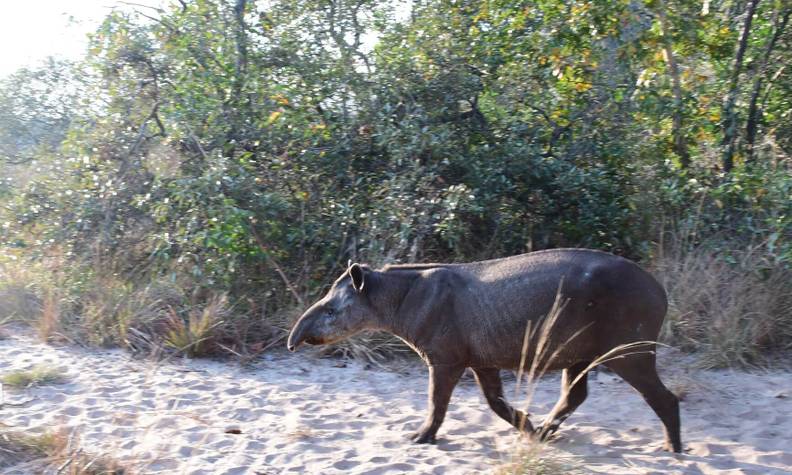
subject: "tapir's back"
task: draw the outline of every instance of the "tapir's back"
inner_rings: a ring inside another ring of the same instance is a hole
[[[458,265],[449,268],[458,278],[458,284],[465,287],[455,294],[454,317],[462,328],[473,359],[479,364],[489,364],[500,367],[515,367],[519,364],[524,335],[529,322],[534,331],[550,311],[558,294],[563,307],[551,331],[552,348],[565,347],[556,358],[559,368],[572,361],[592,359],[620,344],[643,340],[656,340],[666,311],[665,292],[652,276],[631,261],[604,252],[582,249],[553,249],[500,259]]]

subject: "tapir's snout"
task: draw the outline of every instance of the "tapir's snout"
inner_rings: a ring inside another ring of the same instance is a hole
[[[303,316],[294,326],[288,338],[287,347],[289,351],[294,352],[306,339],[309,333],[310,328],[312,325],[312,320]]]
[[[318,333],[322,333],[316,328],[319,315],[320,317],[319,305],[317,304],[304,313],[296,323],[290,333],[287,344],[287,350],[294,352],[302,343],[315,344],[320,344],[322,339]]]
[[[294,326],[288,338],[287,347],[291,352],[295,351],[301,344],[306,343],[310,345],[322,345],[334,343],[350,335],[350,333],[344,325],[342,319],[336,320],[328,315],[327,310],[321,305],[317,305],[306,312],[297,322]]]

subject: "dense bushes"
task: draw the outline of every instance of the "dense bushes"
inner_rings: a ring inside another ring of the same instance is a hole
[[[396,7],[389,2],[286,1],[263,4],[201,0],[159,11],[113,12],[95,33],[89,53],[81,63],[53,62],[6,78],[0,88],[0,116],[0,143],[4,157],[2,255],[4,268],[46,268],[44,277],[4,276],[4,290],[17,296],[6,315],[44,311],[47,335],[69,320],[91,343],[149,347],[168,335],[173,347],[196,353],[224,348],[235,353],[264,348],[302,302],[319,293],[352,259],[376,265],[394,261],[482,259],[556,246],[594,246],[648,262],[656,257],[671,288],[676,274],[704,272],[687,260],[701,255],[707,270],[726,276],[750,263],[751,284],[781,291],[775,283],[792,262],[792,180],[789,169],[788,93],[792,71],[770,67],[789,59],[788,7],[778,2],[762,2],[748,31],[736,4],[710,1],[707,15],[691,2],[543,2],[529,6],[512,2],[423,2]],[[750,337],[725,360],[736,361],[758,348],[788,345],[789,332],[777,338]],[[682,331],[688,314],[680,310],[668,334],[675,341],[708,341],[698,332]],[[685,229],[685,245],[668,262],[668,233]],[[782,304],[761,310],[777,321],[789,321]],[[736,46],[744,36],[748,41],[749,68]],[[713,302],[692,298],[709,319]],[[750,99],[759,84],[762,95],[759,109]],[[719,279],[713,292],[727,291]]]

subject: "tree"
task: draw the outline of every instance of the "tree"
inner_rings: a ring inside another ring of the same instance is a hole
[[[745,16],[739,40],[737,46],[729,84],[723,110],[723,139],[722,144],[724,148],[722,163],[723,170],[727,173],[731,171],[734,165],[734,157],[738,132],[738,121],[736,107],[736,102],[739,92],[739,82],[743,67],[745,55],[747,49],[755,12],[760,0],[748,0],[746,5]]]

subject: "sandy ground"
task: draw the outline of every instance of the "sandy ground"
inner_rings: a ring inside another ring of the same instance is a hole
[[[472,380],[464,380],[457,388],[436,445],[413,445],[405,437],[422,422],[426,405],[426,370],[419,364],[404,365],[398,370],[372,369],[359,362],[315,359],[306,352],[268,354],[251,367],[242,368],[233,363],[201,360],[158,363],[131,360],[123,351],[54,347],[35,343],[30,337],[16,335],[0,341],[0,375],[44,363],[62,368],[68,382],[21,390],[5,390],[5,404],[0,409],[0,425],[29,433],[66,427],[77,435],[82,448],[95,454],[107,453],[139,473],[198,474],[249,473],[386,474],[409,473],[454,474],[487,473],[507,461],[522,442],[511,427],[491,413]],[[611,374],[600,372],[590,379],[590,396],[563,427],[544,455],[571,458],[574,467],[586,473],[760,473],[792,473],[792,372],[751,373],[720,371],[689,372],[666,356],[663,366],[675,368],[664,376],[672,389],[686,393],[682,405],[684,455],[661,453],[662,426],[646,404],[626,384]],[[558,375],[547,376],[537,385],[531,410],[535,424],[552,406],[558,393]],[[507,394],[514,395],[514,380],[507,382]],[[7,473],[26,473],[25,467]],[[240,434],[225,433],[236,428]]]

